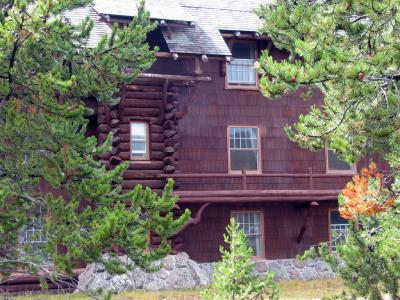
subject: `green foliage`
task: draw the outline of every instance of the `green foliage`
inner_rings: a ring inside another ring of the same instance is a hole
[[[38,272],[42,266],[22,258],[17,244],[20,230],[36,218],[42,218],[46,220],[43,230],[47,240],[45,250],[54,264],[56,271],[69,272],[80,262],[101,262],[103,249],[118,248],[126,253],[136,265],[151,269],[151,262],[167,254],[170,249],[167,239],[178,230],[189,219],[189,210],[175,220],[171,211],[178,198],[170,196],[174,182],[169,180],[162,195],[158,196],[149,189],[136,186],[130,193],[122,190],[122,175],[128,164],[121,164],[109,171],[93,157],[111,150],[112,135],[103,145],[97,145],[96,137],[87,137],[88,116],[94,112],[85,107],[84,99],[94,97],[103,104],[117,104],[119,99],[115,97],[119,84],[130,82],[141,72],[149,68],[155,60],[154,52],[150,50],[146,42],[147,33],[154,29],[142,2],[137,15],[124,30],[115,25],[111,36],[103,36],[97,47],[89,47],[88,40],[94,23],[88,18],[78,25],[72,25],[63,17],[67,11],[90,4],[89,0],[26,0],[16,1],[0,0],[0,265],[0,273],[7,275],[18,267],[30,272]],[[149,251],[147,239],[150,231],[160,235],[161,243],[159,248]],[[124,271],[113,261],[105,262],[108,270],[115,272]],[[60,95],[64,99],[62,103],[58,100]]]
[[[278,299],[278,293],[273,273],[267,274],[264,280],[259,279],[254,272],[255,263],[251,260],[253,252],[252,248],[248,246],[246,237],[243,231],[239,231],[239,225],[235,223],[233,217],[227,227],[227,233],[224,237],[224,241],[228,246],[228,250],[221,246],[220,251],[222,256],[222,260],[214,265],[213,283],[208,289],[203,292],[204,299],[223,300],[234,300],[267,299]]]
[[[400,2],[389,0],[335,0],[331,1],[287,0],[278,0],[276,4],[262,7],[257,12],[264,21],[262,31],[272,38],[274,45],[287,52],[288,58],[282,61],[275,61],[268,52],[264,52],[259,62],[259,70],[262,74],[261,89],[266,97],[274,97],[303,88],[309,93],[318,89],[324,97],[322,106],[313,106],[308,114],[300,116],[297,124],[285,127],[289,138],[305,148],[313,150],[323,149],[326,142],[348,163],[353,163],[365,155],[377,153],[387,161],[391,168],[391,173],[389,192],[381,195],[369,195],[378,203],[385,203],[390,197],[397,198],[400,190],[400,94],[399,90],[400,40]],[[381,299],[383,293],[388,293],[395,299],[399,299],[400,237],[398,199],[393,208],[371,215],[360,215],[353,220],[347,241],[338,248],[337,255],[331,255],[326,244],[306,252],[306,257],[320,255],[339,273],[355,296],[362,296],[371,299]]]
[[[302,87],[312,90],[317,88],[324,94],[324,102],[322,106],[312,108],[308,114],[300,116],[299,121],[293,127],[287,126],[286,131],[291,139],[306,148],[314,150],[323,148],[327,140],[330,145],[343,159],[350,163],[369,152],[383,150],[388,155],[393,155],[390,160],[396,168],[400,151],[399,142],[400,110],[398,83],[398,75],[400,38],[399,34],[400,10],[400,1],[385,0],[377,2],[373,0],[296,1],[286,0],[278,0],[275,5],[265,6],[259,9],[258,13],[264,21],[262,31],[272,38],[274,45],[288,52],[288,59],[276,62],[268,52],[264,52],[259,61],[259,70],[263,76],[260,83],[263,94],[267,97],[276,97],[285,93],[293,92]]]

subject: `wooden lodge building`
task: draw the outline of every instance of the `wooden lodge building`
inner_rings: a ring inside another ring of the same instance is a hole
[[[102,143],[110,131],[114,133],[113,150],[100,159],[110,169],[124,161],[129,161],[129,168],[124,174],[124,189],[129,190],[139,183],[161,192],[168,177],[175,180],[175,194],[179,196],[178,210],[188,208],[193,212],[188,226],[171,240],[174,252],[185,251],[197,262],[211,262],[219,259],[219,245],[223,244],[223,234],[230,218],[234,217],[246,234],[257,258],[272,259],[294,258],[312,245],[331,240],[333,233],[344,233],[347,225],[337,214],[337,195],[356,171],[357,166],[350,166],[339,160],[331,150],[313,152],[302,149],[287,138],[283,126],[296,122],[299,115],[307,113],[312,104],[322,104],[322,95],[316,92],[311,100],[306,102],[301,97],[301,91],[271,102],[261,95],[258,84],[260,79],[253,65],[262,51],[268,51],[278,60],[287,57],[287,53],[276,48],[268,37],[257,33],[262,23],[253,10],[269,0],[147,0],[146,5],[152,20],[158,21],[158,27],[147,36],[151,47],[158,46],[157,60],[152,67],[130,84],[120,87],[120,105],[114,107],[100,106],[96,103],[89,103],[97,113],[90,121],[89,134],[97,136]],[[113,23],[127,24],[137,11],[136,0],[96,0],[93,6],[77,9],[66,16],[72,23],[81,21],[89,15],[95,23],[88,45],[95,45],[101,36],[111,32]],[[29,228],[21,242],[40,243],[46,240],[29,241]],[[334,250],[336,240],[331,245]]]
[[[219,257],[219,247],[223,242],[223,234],[230,218],[234,217],[246,233],[257,257],[269,259],[293,258],[311,246],[330,239],[333,231],[341,231],[347,226],[337,215],[337,195],[355,172],[355,166],[349,166],[337,159],[332,151],[311,152],[300,148],[286,137],[283,126],[296,122],[299,115],[309,112],[310,105],[321,103],[321,95],[317,92],[311,101],[305,102],[301,97],[301,91],[283,97],[277,101],[270,101],[261,95],[258,85],[258,75],[253,65],[262,51],[269,51],[277,60],[285,58],[287,54],[276,48],[268,37],[257,33],[262,23],[253,11],[267,0],[161,0],[148,0],[146,4],[152,20],[158,21],[158,28],[148,35],[149,45],[160,47],[155,64],[134,82],[121,88],[119,107],[97,107],[96,119],[92,123],[91,131],[102,143],[110,130],[114,133],[113,151],[101,158],[105,165],[111,168],[123,161],[130,161],[129,169],[124,173],[124,188],[131,189],[138,183],[161,192],[167,178],[174,178],[180,209],[189,208],[192,212],[192,224],[172,239],[173,251],[186,251],[193,260],[201,262],[216,261]],[[113,22],[127,23],[136,12],[135,0],[102,1],[91,7],[73,12],[70,17],[73,21],[90,14],[96,25],[91,37],[95,45],[97,37],[110,30]]]

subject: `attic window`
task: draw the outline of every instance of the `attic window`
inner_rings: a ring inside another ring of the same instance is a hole
[[[227,87],[257,87],[257,72],[254,66],[256,59],[256,47],[255,43],[239,41],[235,41],[232,46],[231,53],[232,51],[232,59],[227,65]]]

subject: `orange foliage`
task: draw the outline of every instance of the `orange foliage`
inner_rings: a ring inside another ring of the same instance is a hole
[[[345,189],[342,190],[342,194],[344,199],[344,204],[339,208],[339,212],[342,217],[346,219],[355,219],[359,215],[370,216],[386,210],[394,205],[395,197],[389,199],[380,204],[379,199],[382,195],[382,191],[384,187],[381,180],[384,175],[377,170],[376,164],[371,163],[368,168],[363,168],[360,175],[353,176],[353,181],[348,183]],[[370,180],[377,180],[379,185],[373,189],[368,188]]]

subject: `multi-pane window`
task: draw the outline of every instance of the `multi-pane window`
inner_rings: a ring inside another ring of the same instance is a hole
[[[148,127],[148,123],[144,122],[131,122],[130,126],[131,148],[131,159],[136,160],[149,160],[149,148]]]
[[[338,211],[330,211],[330,241],[331,251],[336,251],[338,245],[346,239],[349,226],[348,221],[345,219],[341,218],[341,217]]]
[[[242,85],[255,86],[257,83],[257,72],[254,66],[255,62],[255,45],[248,43],[234,43],[231,50],[232,54],[232,59],[227,66],[227,81],[228,85]]]
[[[48,256],[45,250],[45,246],[47,241],[42,228],[42,222],[41,218],[34,218],[22,228],[19,241],[21,248],[21,255],[23,259],[28,261],[32,261],[36,263],[45,263],[49,261]]]
[[[259,257],[263,256],[263,236],[262,223],[263,225],[262,218],[263,214],[259,211],[245,211],[241,212],[233,212],[233,216],[235,223],[239,224],[239,229],[244,231],[245,235],[246,235],[249,246],[253,249],[253,255]]]
[[[350,172],[354,171],[354,165],[350,165],[339,158],[337,154],[333,150],[329,149],[327,149],[327,171],[338,172]]]
[[[230,172],[239,172],[242,170],[260,172],[260,160],[259,137],[259,127],[229,127],[229,162]]]

